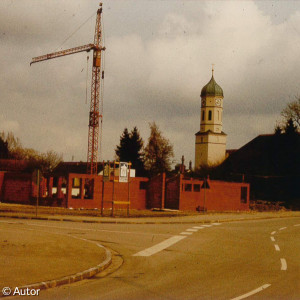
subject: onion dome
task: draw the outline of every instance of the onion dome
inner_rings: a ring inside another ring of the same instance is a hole
[[[221,87],[217,84],[212,74],[212,77],[210,81],[202,88],[201,93],[201,97],[212,96],[219,96],[223,97],[223,91]]]

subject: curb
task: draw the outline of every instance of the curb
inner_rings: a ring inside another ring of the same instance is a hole
[[[112,257],[111,253],[108,249],[101,245],[97,243],[98,246],[105,249],[106,255],[106,259],[101,263],[94,267],[88,269],[84,271],[80,272],[67,276],[57,279],[41,282],[22,286],[18,287],[19,290],[24,289],[29,289],[42,290],[60,286],[63,285],[72,283],[93,277],[94,276],[98,273],[104,271],[110,265],[112,261]],[[5,295],[1,294],[0,297],[11,297],[14,295]],[[10,289],[14,290],[16,287],[12,288]]]
[[[220,219],[216,218],[216,219],[205,220],[181,221],[137,221],[115,220],[92,220],[60,218],[43,217],[25,216],[17,216],[1,215],[0,213],[0,218],[6,218],[32,220],[56,221],[71,222],[85,223],[104,224],[207,224],[217,222],[221,223],[239,221],[244,221],[259,220],[270,219],[293,218],[300,216],[261,216],[245,218],[227,219]]]

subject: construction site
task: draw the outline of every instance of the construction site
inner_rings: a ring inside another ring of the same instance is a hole
[[[129,211],[133,209],[143,210],[148,209],[168,209],[203,212],[208,211],[249,211],[249,201],[250,185],[246,183],[227,182],[211,180],[209,178],[193,179],[183,172],[173,175],[162,173],[150,178],[144,177],[135,177],[135,172],[131,168],[131,162],[109,162],[99,161],[101,150],[103,111],[103,88],[104,76],[102,52],[106,50],[103,44],[101,19],[102,13],[102,4],[101,2],[96,15],[96,22],[93,43],[43,55],[33,58],[30,65],[82,52],[92,52],[92,72],[90,106],[88,122],[88,141],[86,170],[76,171],[75,174],[67,163],[63,173],[47,174],[40,175],[38,170],[29,174],[25,172],[27,161],[0,160],[0,201],[6,203],[16,203],[36,205],[54,206],[78,209],[100,209],[102,214],[107,209],[113,216],[116,209],[123,209]],[[209,114],[210,122],[212,114],[210,110]]]

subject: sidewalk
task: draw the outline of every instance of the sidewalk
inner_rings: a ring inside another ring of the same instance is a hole
[[[72,282],[90,277],[96,274],[94,268],[101,266],[105,267],[109,265],[111,261],[110,253],[104,247],[100,247],[95,243],[89,242],[71,235],[54,234],[54,233],[27,229],[23,228],[22,224],[11,224],[2,222],[0,229],[0,246],[2,259],[0,261],[0,291],[4,287],[20,287],[42,282],[47,283],[37,285],[36,288],[45,288],[58,285],[63,283]]]
[[[33,219],[41,220],[60,221],[96,223],[108,223],[131,224],[168,224],[172,223],[176,224],[185,223],[200,223],[223,222],[276,218],[293,217],[300,217],[300,211],[288,211],[266,212],[254,212],[256,211],[242,212],[216,213],[190,212],[168,211],[130,211],[129,217],[126,216],[126,211],[124,210],[121,214],[122,216],[111,217],[107,216],[102,217],[99,211],[89,210],[76,211],[60,208],[53,208],[39,207],[37,217],[35,207],[31,206],[14,205],[2,204],[0,206],[0,218]],[[107,211],[106,215],[110,213]]]

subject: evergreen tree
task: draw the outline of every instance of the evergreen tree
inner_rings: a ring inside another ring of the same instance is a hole
[[[286,134],[291,135],[297,133],[297,127],[296,127],[292,118],[288,119],[284,129],[285,133]]]
[[[0,159],[5,159],[9,158],[9,153],[7,141],[6,143],[0,136]]]
[[[127,128],[125,128],[121,136],[120,137],[120,144],[115,150],[116,155],[120,162],[121,161],[127,162],[129,161],[130,145],[130,138],[129,133]]]
[[[145,172],[144,163],[143,141],[136,126],[132,131],[129,133],[127,128],[125,128],[120,138],[120,145],[117,146],[115,150],[116,155],[119,161],[129,162],[133,163],[132,164],[131,168],[136,169],[136,176],[143,176]]]
[[[171,170],[172,159],[174,156],[173,150],[173,146],[170,144],[169,140],[162,136],[162,134],[155,122],[154,122],[150,124],[149,123],[151,132],[148,141],[148,143],[145,149],[145,165],[147,170],[149,170],[150,174],[153,175]]]
[[[139,176],[143,176],[145,172],[144,161],[144,156],[143,141],[141,137],[137,128],[138,127],[134,127],[130,134],[130,160],[132,164],[132,168],[136,169],[137,175]]]
[[[277,124],[274,130],[275,135],[278,135],[282,134],[282,130],[280,126],[278,125]]]

